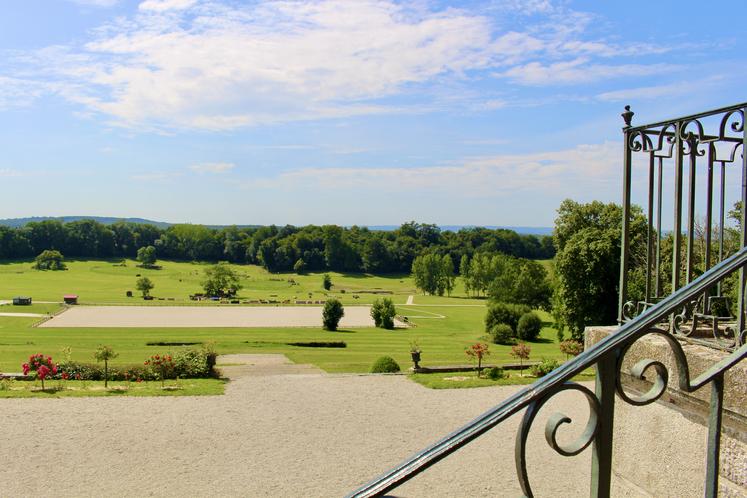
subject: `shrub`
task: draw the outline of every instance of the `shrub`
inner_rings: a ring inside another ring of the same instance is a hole
[[[520,318],[516,329],[518,338],[527,341],[534,341],[538,337],[542,327],[542,321],[534,312],[529,312],[522,315]]]
[[[504,323],[499,323],[492,328],[489,333],[491,337],[493,343],[498,344],[511,344],[515,341],[515,336],[513,331],[510,326]]]
[[[35,377],[41,379],[42,390],[44,390],[44,382],[45,378],[56,375],[58,371],[58,366],[53,361],[51,356],[44,356],[43,354],[39,353],[40,354],[30,355],[28,363],[23,363],[22,367],[24,375],[29,375],[30,372],[33,372]]]
[[[58,250],[45,250],[35,258],[35,263],[34,268],[40,270],[65,270],[66,266],[64,263],[64,257]]]
[[[332,288],[332,283],[331,278],[329,274],[325,273],[323,276],[323,280],[322,284],[324,289],[328,291]]]
[[[212,369],[209,364],[208,359],[208,353],[203,350],[190,349],[182,349],[173,355],[173,376],[183,378],[204,378],[212,376]]]
[[[532,374],[537,377],[542,377],[546,375],[556,368],[560,365],[558,361],[553,359],[542,358],[541,364],[533,365],[530,370]]]
[[[578,341],[572,340],[568,340],[560,342],[559,347],[560,351],[565,354],[567,359],[571,356],[576,356],[583,352],[584,347],[582,343]]]
[[[505,372],[502,368],[498,367],[492,367],[485,370],[487,378],[491,379],[492,380],[497,380],[501,379],[505,377]]]
[[[387,298],[382,299],[376,299],[373,304],[371,310],[371,315],[375,323],[375,326],[387,329],[394,329],[394,318],[396,314],[396,309],[391,299]]]
[[[322,313],[323,321],[323,327],[325,330],[336,331],[340,320],[344,315],[344,309],[342,303],[336,299],[330,299],[325,302]]]
[[[163,387],[165,378],[171,378],[175,371],[173,359],[171,355],[157,355],[152,356],[144,362],[144,365],[150,367],[153,372],[160,377],[162,387]]]
[[[519,320],[522,315],[531,311],[529,307],[525,305],[519,305],[499,302],[495,302],[489,307],[485,319],[486,332],[490,332],[493,327],[498,324],[508,324],[515,333]]]
[[[401,369],[397,362],[392,358],[388,356],[382,356],[376,360],[371,368],[370,373],[392,373],[399,372]]]

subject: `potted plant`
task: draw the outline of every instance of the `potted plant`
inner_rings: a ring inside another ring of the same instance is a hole
[[[415,341],[410,342],[410,352],[414,366],[415,370],[419,369],[419,363],[421,359],[421,350],[419,344]]]

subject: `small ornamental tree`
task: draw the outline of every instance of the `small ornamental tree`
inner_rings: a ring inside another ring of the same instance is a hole
[[[328,291],[332,288],[332,283],[331,278],[329,274],[325,273],[323,277],[323,288]]]
[[[150,291],[155,287],[154,283],[147,277],[142,277],[136,280],[136,289],[140,291],[145,299],[147,297],[150,295]]]
[[[371,316],[374,320],[375,326],[387,329],[394,329],[394,318],[396,314],[396,309],[391,299],[387,298],[374,300],[371,310]]]
[[[153,267],[157,261],[156,254],[156,248],[151,245],[150,246],[142,247],[138,249],[136,259],[140,262],[142,267]]]
[[[45,250],[35,258],[35,263],[34,268],[40,270],[65,270],[66,268],[63,255],[58,250]]]
[[[57,366],[53,361],[51,356],[44,356],[43,354],[39,353],[40,354],[30,355],[28,363],[22,364],[22,367],[24,375],[29,375],[29,372],[34,372],[34,377],[41,379],[42,390],[45,390],[44,381],[47,376],[56,374],[58,370]]]
[[[105,387],[108,387],[108,361],[117,357],[118,355],[110,346],[100,345],[94,353],[94,357],[97,362],[104,361],[104,375]]]
[[[326,301],[324,305],[322,314],[323,320],[323,328],[329,331],[333,331],[337,330],[339,322],[344,315],[344,308],[342,304],[339,300],[333,298]]]
[[[519,359],[520,363],[520,372],[522,372],[520,375],[523,376],[523,365],[523,361],[528,359],[531,352],[531,347],[524,343],[520,343],[513,346],[511,352],[511,356]]]
[[[560,351],[566,355],[566,360],[568,360],[570,356],[576,356],[583,352],[583,345],[581,342],[574,340],[567,340],[560,342],[559,347]]]
[[[490,353],[488,344],[478,342],[472,345],[465,350],[465,354],[473,361],[477,361],[477,374],[479,378],[481,375],[481,366],[483,358],[489,355]]]
[[[172,371],[174,367],[174,363],[170,355],[154,355],[144,362],[144,365],[149,367],[160,377],[162,389],[164,386],[164,381],[168,372]]]

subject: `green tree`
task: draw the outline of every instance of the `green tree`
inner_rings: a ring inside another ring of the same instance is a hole
[[[471,278],[469,272],[470,268],[469,263],[469,258],[467,254],[461,256],[459,271],[461,276],[466,294],[470,295],[471,285]]]
[[[66,269],[66,265],[64,263],[64,257],[58,250],[45,250],[36,257],[34,268],[41,270],[62,270]]]
[[[570,200],[564,200],[558,210],[554,234],[557,253],[555,262],[557,282],[553,299],[553,313],[561,326],[567,326],[574,340],[582,340],[584,326],[614,324],[617,318],[622,210],[620,206],[612,203],[606,204],[597,201],[587,204],[580,204]],[[635,270],[645,264],[645,249],[646,221],[638,207],[631,209],[630,232],[631,240],[630,277],[642,276]],[[630,290],[641,289],[640,285],[633,280],[630,285]],[[639,299],[643,296],[630,295],[634,299]]]
[[[344,308],[342,304],[339,300],[333,298],[326,301],[324,305],[322,314],[323,322],[323,329],[330,331],[336,331],[338,327],[339,322],[344,315]]]
[[[376,299],[371,308],[371,315],[374,321],[376,327],[379,327],[387,329],[394,329],[394,318],[396,315],[396,309],[391,299],[387,298],[382,299]]]
[[[228,263],[221,262],[204,270],[204,277],[202,284],[205,293],[210,296],[234,296],[242,287],[239,275],[232,269]]]
[[[139,248],[137,252],[137,261],[139,261],[143,267],[150,267],[154,266],[157,260],[156,255],[156,248],[151,245]]]
[[[104,361],[104,373],[105,387],[108,387],[108,361],[119,356],[110,346],[100,345],[95,352],[94,356],[97,362]]]
[[[294,265],[293,270],[298,274],[302,274],[304,273],[306,268],[306,264],[304,260],[301,258],[299,258]]]
[[[136,289],[141,292],[144,298],[150,295],[150,291],[155,287],[154,283],[147,277],[142,277],[137,279],[136,284]]]
[[[330,290],[333,284],[331,278],[329,274],[325,273],[323,276],[323,280],[322,285],[323,283],[323,288],[328,291]]]
[[[441,262],[441,266],[439,291],[439,295],[443,295],[441,288],[444,288],[449,297],[455,286],[455,277],[453,261],[449,255],[445,254],[442,258]]]

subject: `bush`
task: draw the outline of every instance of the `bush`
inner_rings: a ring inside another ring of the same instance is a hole
[[[394,318],[396,314],[396,309],[391,299],[387,298],[382,299],[376,299],[373,304],[371,310],[371,315],[375,323],[375,326],[387,329],[394,329]]]
[[[336,331],[340,320],[344,315],[344,309],[342,303],[336,299],[330,299],[325,302],[322,315],[323,319],[323,327],[325,330]]]
[[[501,379],[505,377],[505,372],[502,368],[498,367],[490,367],[492,368],[488,368],[485,372],[486,376],[491,380],[497,380]]]
[[[546,375],[561,365],[557,360],[552,359],[542,358],[541,363],[536,365],[533,365],[530,370],[531,374],[537,377],[542,377]]]
[[[515,336],[513,331],[510,326],[504,323],[499,323],[492,328],[489,333],[491,337],[492,342],[496,344],[511,344],[515,341]]]
[[[534,312],[529,312],[522,315],[520,318],[516,329],[518,338],[527,341],[534,341],[538,337],[542,327],[542,321]]]
[[[207,378],[213,375],[212,369],[208,361],[208,354],[205,350],[185,349],[174,354],[173,358],[174,368],[174,376],[182,378]]]
[[[583,344],[581,342],[573,340],[566,340],[560,342],[559,347],[560,351],[565,354],[567,359],[571,356],[576,356],[583,352],[584,348]]]
[[[514,333],[517,329],[518,323],[521,316],[531,311],[529,307],[525,305],[519,305],[499,302],[495,302],[490,306],[486,315],[485,320],[486,332],[490,333],[494,326],[501,324],[505,324],[509,325]]]
[[[392,373],[399,372],[401,369],[397,362],[392,358],[388,356],[384,356],[377,359],[371,368],[370,373]]]

